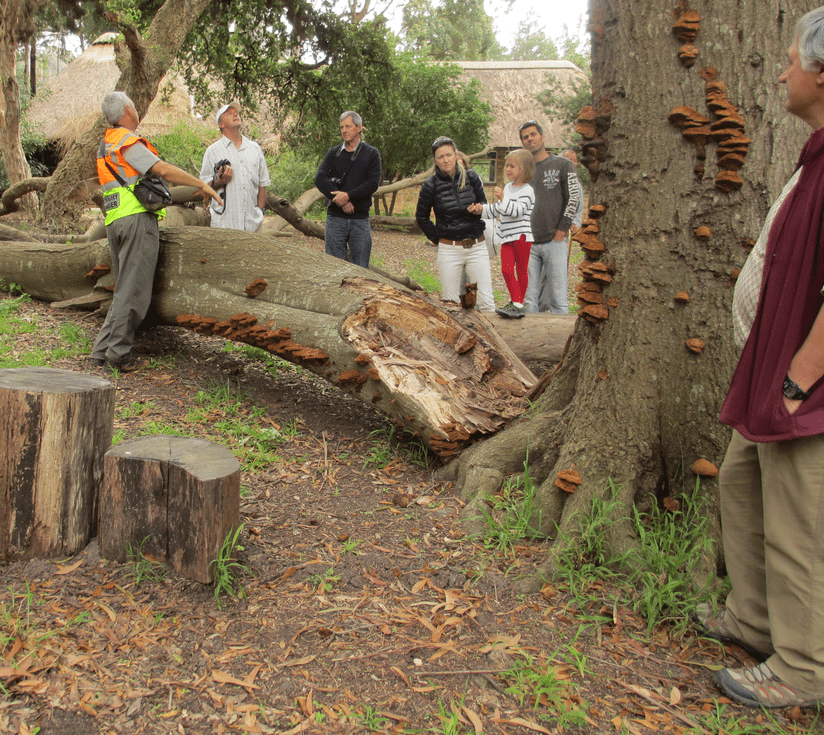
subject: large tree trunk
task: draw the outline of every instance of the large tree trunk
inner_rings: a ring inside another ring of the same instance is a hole
[[[15,58],[17,46],[32,36],[34,31],[33,19],[36,11],[43,4],[44,0],[3,0],[0,10],[0,82],[2,89],[0,96],[0,153],[10,185],[31,177],[31,172],[20,141],[20,110],[19,87],[16,77]],[[32,215],[36,213],[37,199],[35,194],[31,193],[22,197],[18,205]]]
[[[139,115],[143,116],[157,93],[159,83],[172,64],[189,30],[208,5],[210,0],[166,0],[155,15],[145,35],[141,37],[135,28],[119,22],[125,40],[116,42],[115,49],[119,67],[123,70],[115,88],[124,91],[134,102]],[[95,154],[107,126],[102,116],[91,130],[84,134],[61,161],[53,175],[44,196],[42,217],[46,222],[77,219],[88,202],[90,190],[96,189],[98,184],[95,166]],[[107,12],[106,17],[110,20],[120,21],[118,17]]]
[[[161,248],[152,313],[161,321],[257,345],[305,367],[393,418],[401,427],[418,434],[442,458],[452,457],[468,444],[494,432],[523,411],[527,392],[536,380],[480,312],[447,307],[352,264],[272,238],[234,230],[181,227],[161,229]],[[108,246],[102,241],[85,244],[7,243],[0,249],[0,277],[41,300],[70,300],[88,294],[94,284],[93,268],[109,261]],[[98,285],[110,284],[108,275]]]
[[[567,356],[531,416],[488,441],[472,448],[446,469],[446,476],[457,479],[469,504],[464,514],[470,527],[486,494],[496,491],[508,474],[522,471],[526,455],[539,488],[534,524],[556,541],[540,574],[553,574],[555,553],[575,530],[577,512],[589,510],[593,499],[606,497],[610,479],[618,489],[619,517],[627,518],[631,502],[647,507],[663,497],[694,485],[690,467],[701,456],[720,466],[731,431],[716,420],[738,355],[732,337],[730,314],[734,276],[745,260],[771,203],[787,179],[807,131],[786,114],[777,82],[791,39],[794,22],[811,6],[799,0],[718,0],[689,3],[700,16],[700,30],[693,44],[700,51],[696,65],[687,68],[678,58],[681,41],[673,32],[673,23],[688,4],[669,0],[594,0],[591,5],[593,96],[595,111],[581,119],[582,151],[594,178],[589,202],[607,207],[603,215],[583,236],[590,255],[607,265],[601,305],[591,310],[595,323],[579,318]],[[717,100],[720,87],[705,82],[715,77],[726,84],[727,96],[746,122],[745,136],[752,139],[741,174],[744,186],[728,194],[716,187],[717,142],[694,146],[668,118],[675,107],[688,106],[714,121],[719,118],[708,109],[706,93]],[[633,533],[627,521],[614,524],[610,543],[617,552],[634,545]],[[702,486],[717,507],[717,483],[713,479]],[[565,483],[559,472],[576,470],[582,484]],[[687,348],[691,338],[706,343],[700,354]],[[690,296],[687,303],[674,299],[682,290]],[[607,248],[599,255],[597,239]]]

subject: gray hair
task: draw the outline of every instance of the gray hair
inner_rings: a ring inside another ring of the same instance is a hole
[[[796,25],[793,43],[798,51],[801,67],[806,72],[817,71],[824,66],[824,7],[820,7],[805,14]]]
[[[362,118],[357,112],[353,111],[347,111],[342,113],[339,119],[339,122],[342,123],[347,117],[351,117],[354,125],[358,126],[362,125]]]
[[[123,91],[117,91],[107,94],[104,98],[101,105],[102,113],[110,125],[116,125],[121,119],[125,113],[128,107],[135,107],[131,99]]]

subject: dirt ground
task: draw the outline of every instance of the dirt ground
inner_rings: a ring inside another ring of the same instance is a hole
[[[115,430],[132,439],[153,419],[196,431],[186,418],[198,392],[225,383],[248,394],[247,410],[259,406],[272,426],[294,425],[298,432],[277,449],[281,460],[242,477],[240,560],[251,572],[242,577],[243,597],[215,599],[213,589],[168,573],[162,581],[135,581],[135,566],[102,559],[95,540],[75,558],[3,563],[0,602],[1,667],[0,733],[51,735],[93,735],[97,733],[461,733],[736,733],[730,717],[758,732],[823,732],[821,721],[799,709],[767,716],[721,699],[710,678],[715,668],[753,664],[744,651],[661,628],[646,636],[646,624],[627,609],[613,605],[608,589],[595,584],[583,609],[561,588],[546,584],[541,594],[522,598],[513,591],[513,580],[530,573],[546,552],[541,544],[521,544],[506,556],[464,535],[457,518],[462,506],[458,489],[435,478],[436,461],[420,467],[397,442],[394,458],[382,470],[369,463],[377,433],[390,431],[388,423],[368,406],[300,370],[268,371],[239,352],[224,352],[222,341],[163,326],[140,332],[135,352],[158,360],[161,366],[115,379],[117,402]],[[49,342],[59,325],[68,321],[93,338],[101,322],[98,315],[52,310],[44,303],[23,306],[24,317],[38,322],[38,333],[17,338],[20,352]],[[413,236],[376,232],[375,255],[383,268],[398,271],[420,257],[434,273],[434,255]],[[81,356],[57,360],[51,367],[104,374]],[[722,707],[724,727],[711,724]],[[306,237],[306,247],[323,247]]]

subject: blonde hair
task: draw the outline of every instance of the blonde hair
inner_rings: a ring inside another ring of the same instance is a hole
[[[523,179],[523,183],[529,183],[533,178],[535,171],[535,162],[532,154],[528,151],[522,148],[510,152],[506,157],[505,161],[512,159],[520,168]]]

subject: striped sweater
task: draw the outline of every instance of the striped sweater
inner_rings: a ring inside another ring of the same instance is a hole
[[[484,205],[482,215],[483,219],[495,219],[495,237],[497,242],[506,243],[519,240],[523,234],[527,242],[533,242],[531,226],[531,215],[535,200],[534,191],[531,185],[527,184],[517,187],[511,182],[505,185],[502,201]]]

